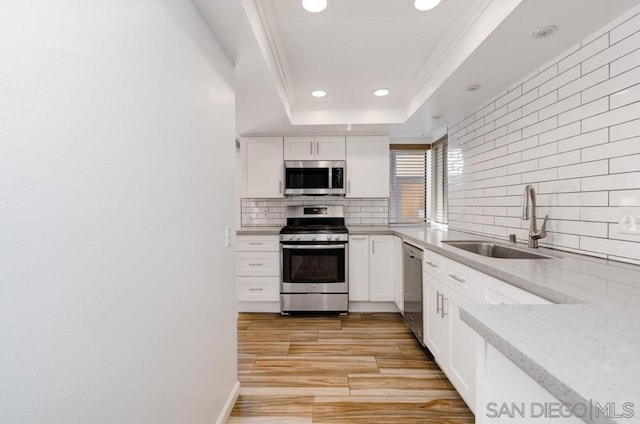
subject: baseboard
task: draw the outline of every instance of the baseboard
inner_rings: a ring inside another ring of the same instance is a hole
[[[225,424],[229,418],[240,392],[240,385],[239,381],[236,381],[227,399],[223,408],[216,421],[216,424]]]

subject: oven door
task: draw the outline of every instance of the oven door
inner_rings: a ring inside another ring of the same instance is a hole
[[[281,293],[348,293],[348,257],[345,243],[332,243],[328,244],[281,244],[282,270]]]

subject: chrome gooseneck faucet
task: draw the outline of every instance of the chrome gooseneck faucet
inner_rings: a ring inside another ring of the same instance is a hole
[[[523,215],[523,220],[530,220],[528,243],[528,248],[538,248],[538,240],[547,237],[546,227],[549,216],[546,214],[541,230],[537,231],[536,212],[536,195],[534,187],[531,185],[527,185],[524,192]]]

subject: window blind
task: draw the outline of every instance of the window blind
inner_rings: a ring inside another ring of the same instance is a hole
[[[432,145],[433,166],[433,189],[432,187],[434,201],[433,204],[434,209],[433,214],[433,221],[441,223],[447,223],[448,212],[447,197],[447,137],[445,136]]]
[[[389,219],[390,223],[424,223],[430,218],[430,192],[429,187],[431,171],[431,153],[428,145],[391,145],[390,152],[390,204]]]

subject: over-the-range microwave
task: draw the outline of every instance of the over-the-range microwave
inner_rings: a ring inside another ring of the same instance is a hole
[[[285,161],[285,195],[345,195],[345,161]]]

